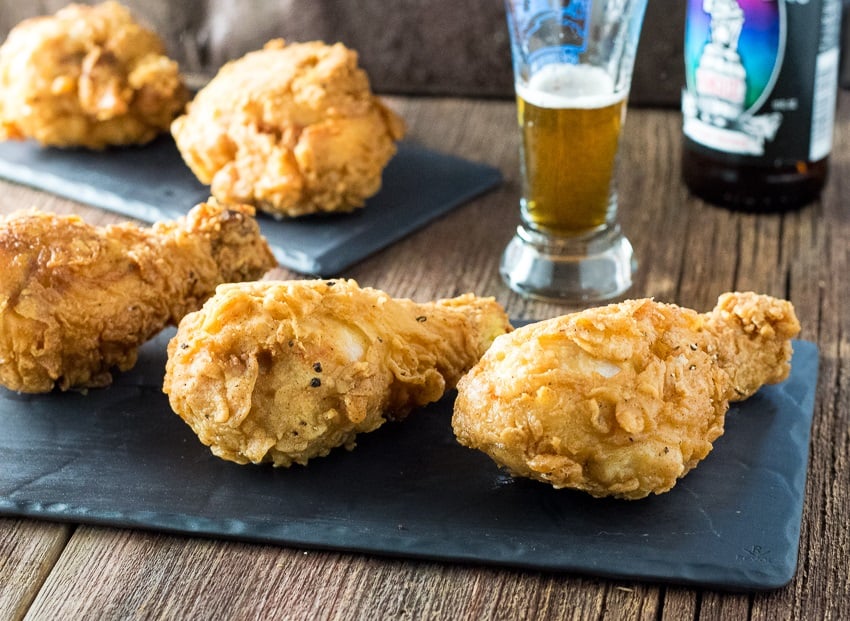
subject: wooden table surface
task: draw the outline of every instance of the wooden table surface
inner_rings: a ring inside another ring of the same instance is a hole
[[[710,310],[721,291],[754,290],[791,299],[804,326],[801,336],[820,345],[820,367],[797,573],[789,586],[772,592],[728,593],[661,584],[611,581],[593,577],[300,549],[24,519],[0,519],[0,619],[114,619],[161,618],[222,619],[290,618],[295,619],[481,619],[849,619],[850,611],[850,473],[847,468],[850,437],[850,206],[850,93],[840,97],[831,177],[820,202],[789,215],[743,215],[708,206],[689,196],[680,179],[680,117],[674,110],[631,109],[626,123],[620,181],[621,221],[640,261],[639,272],[628,297],[649,296],[702,310]],[[408,120],[411,137],[433,148],[494,164],[504,172],[504,186],[466,205],[341,274],[393,294],[422,301],[468,292],[495,296],[514,318],[544,318],[568,312],[566,307],[523,300],[506,289],[498,274],[498,260],[518,221],[518,160],[514,104],[504,101],[391,98],[390,103]],[[116,222],[120,217],[27,188],[0,182],[0,212],[32,207],[59,212],[77,212],[92,222]],[[298,274],[276,269],[272,276],[297,279]]]

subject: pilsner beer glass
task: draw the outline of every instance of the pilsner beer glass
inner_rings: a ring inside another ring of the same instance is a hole
[[[581,302],[614,298],[629,289],[636,264],[631,244],[622,233],[617,218],[616,170],[619,139],[625,114],[635,55],[647,0],[506,0],[507,21],[510,34],[521,147],[522,194],[520,204],[521,223],[502,256],[500,272],[507,285],[524,296],[554,301]]]

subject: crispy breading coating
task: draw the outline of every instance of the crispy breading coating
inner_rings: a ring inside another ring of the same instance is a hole
[[[461,445],[482,450],[515,475],[586,491],[593,495],[635,499],[667,491],[712,450],[712,442],[722,435],[729,401],[747,398],[763,384],[785,380],[790,370],[791,340],[801,329],[790,302],[751,293],[732,293],[722,296],[716,308],[707,314],[646,299],[595,308],[525,326],[496,340],[482,360],[459,383],[453,419],[453,429]]]
[[[728,395],[731,401],[743,400],[755,393],[764,384],[773,384],[784,380],[790,372],[790,362],[792,350],[790,339],[799,332],[800,326],[789,301],[760,295],[751,292],[739,293],[721,294],[714,310],[707,315],[706,329],[716,336],[718,363],[729,376],[734,394]]]
[[[413,408],[438,400],[476,362],[496,336],[512,329],[502,308],[492,299],[469,295],[423,304],[406,299],[395,299],[380,290],[359,287],[354,280],[309,281],[268,281],[221,286],[200,311],[185,316],[169,346],[164,388],[172,406],[216,456],[239,463],[271,462],[278,467],[304,463],[339,446],[354,448],[356,434],[373,431],[389,419],[402,419]]]
[[[372,94],[366,72],[357,66],[357,53],[340,44],[329,45],[319,42],[286,44],[281,40],[273,40],[261,49],[225,65],[188,106],[186,114],[173,121],[172,132],[182,156],[200,181],[211,186],[211,194],[221,200],[247,203],[276,216],[298,216],[319,212],[347,212],[363,206],[365,200],[380,190],[382,170],[396,151],[395,143],[404,133],[403,121]]]
[[[0,49],[0,139],[33,139],[44,145],[101,149],[108,146],[146,143],[168,130],[171,122],[183,109],[189,96],[176,63],[166,56],[162,41],[155,33],[135,22],[129,11],[118,3],[110,1],[96,6],[70,4],[53,15],[28,19],[15,26]]]
[[[167,325],[176,325],[185,314],[198,309],[219,283],[258,278],[276,264],[249,206],[222,206],[207,202],[192,209],[185,218],[144,228],[131,223],[102,227],[91,226],[74,215],[63,216],[27,211],[0,219],[0,347],[0,384],[10,389],[30,393],[47,392],[58,386],[61,390],[107,386],[112,380],[111,370],[129,370],[136,362],[137,348]]]

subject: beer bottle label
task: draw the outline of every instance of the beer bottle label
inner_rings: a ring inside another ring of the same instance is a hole
[[[683,129],[691,148],[711,154],[719,152],[742,157],[753,163],[763,162],[772,164],[821,160],[831,151],[839,57],[838,43],[841,19],[841,0],[688,0],[685,46],[686,87],[682,99]]]

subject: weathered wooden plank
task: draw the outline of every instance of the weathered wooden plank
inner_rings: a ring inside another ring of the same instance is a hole
[[[622,140],[618,181],[619,199],[619,216],[624,232],[633,244],[638,263],[638,268],[633,289],[627,293],[627,297],[653,297],[662,302],[678,302],[678,286],[682,278],[683,260],[689,249],[685,244],[692,207],[688,202],[687,192],[680,180],[681,133],[677,122],[670,123],[670,114],[658,111],[631,109],[627,115],[625,133]]]
[[[663,589],[663,603],[661,621],[677,621],[681,619],[696,619],[700,603],[700,594],[694,590],[677,587],[671,587]]]
[[[73,530],[72,526],[25,520],[0,519],[0,619],[19,619],[23,618],[29,606],[41,587]]]
[[[698,619],[701,621],[726,621],[730,619],[747,619],[749,616],[750,596],[746,594],[722,594],[711,592],[704,592],[700,598],[700,602]]]
[[[34,619],[58,615],[64,618],[145,618],[153,615],[180,618],[256,618],[260,616],[299,618],[356,619],[368,618],[489,619],[656,619],[661,601],[655,586],[611,583],[554,574],[382,558],[317,551],[303,551],[239,543],[172,537],[150,533],[79,527],[29,612]]]
[[[809,295],[795,297],[795,302],[805,306],[810,324],[816,322],[816,333],[809,327],[809,338],[817,337],[821,349],[821,372],[818,387],[818,404],[813,425],[806,509],[803,525],[799,578],[799,598],[794,603],[795,612],[806,618],[839,619],[845,616],[850,595],[850,583],[847,572],[850,544],[847,513],[850,506],[850,472],[847,459],[850,442],[850,372],[847,367],[850,362],[850,315],[847,311],[850,300],[847,274],[850,267],[850,253],[847,240],[850,233],[846,203],[850,185],[848,178],[850,167],[850,138],[845,121],[837,134],[832,159],[831,181],[819,208],[819,220],[813,248],[820,260],[802,259],[803,267],[795,271],[799,278],[817,282],[817,289],[810,283],[801,286]],[[839,110],[839,118],[846,119],[849,111],[845,98]]]

